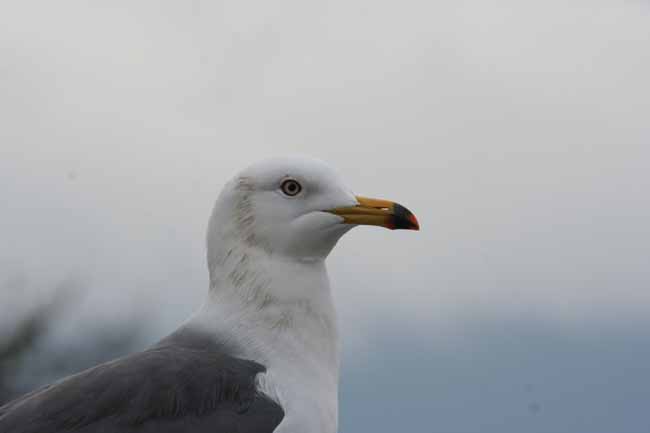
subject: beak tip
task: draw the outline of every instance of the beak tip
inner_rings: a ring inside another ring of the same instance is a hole
[[[411,228],[412,230],[419,231],[420,229],[419,223],[415,215],[411,214],[408,218],[412,225]]]
[[[420,227],[417,219],[413,213],[403,206],[396,203],[394,206],[394,211],[395,215],[392,229],[403,229],[410,230],[419,231]]]

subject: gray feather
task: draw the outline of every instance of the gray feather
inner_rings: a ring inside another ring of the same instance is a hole
[[[100,365],[19,398],[0,408],[0,431],[4,433],[47,433],[64,432],[105,433],[131,432],[144,433],[208,432],[215,433],[271,433],[283,418],[284,413],[281,407],[255,388],[255,376],[265,371],[265,367],[255,362],[227,356],[226,347],[213,343],[209,338],[181,329],[151,349]]]

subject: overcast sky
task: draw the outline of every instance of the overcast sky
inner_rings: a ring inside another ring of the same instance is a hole
[[[138,312],[143,304],[158,336],[172,329],[198,305],[207,289],[203,238],[208,215],[220,186],[238,170],[259,159],[275,155],[306,154],[331,162],[358,194],[394,199],[416,213],[423,229],[419,233],[360,228],[345,237],[328,261],[349,358],[361,360],[378,328],[435,338],[488,322],[533,323],[554,334],[640,333],[650,314],[650,173],[650,4],[645,1],[369,1],[114,1],[100,6],[82,1],[7,1],[0,4],[0,273],[5,282],[24,277],[30,290],[17,292],[13,283],[3,284],[1,325],[34,302],[26,293],[45,291],[70,277],[91,288],[65,332],[78,332],[80,323],[98,323]]]

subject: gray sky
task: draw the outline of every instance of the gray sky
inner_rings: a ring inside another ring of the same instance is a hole
[[[194,1],[190,2],[115,2],[99,6],[80,1],[3,2],[0,6],[0,237],[0,269],[4,279],[24,274],[32,291],[45,291],[64,278],[81,278],[91,289],[75,319],[85,323],[132,314],[145,301],[150,305],[148,313],[160,334],[171,329],[197,306],[208,286],[204,260],[204,232],[208,214],[221,184],[242,167],[267,156],[298,153],[321,157],[336,166],[357,193],[397,200],[416,212],[423,229],[418,234],[361,228],[345,237],[329,261],[347,350],[352,358],[369,350],[367,337],[383,327],[388,315],[407,332],[416,329],[430,337],[441,332],[461,335],[468,325],[498,320],[529,321],[558,333],[636,332],[646,326],[650,308],[650,215],[648,162],[650,158],[650,5],[644,1],[450,2],[351,0],[323,2]],[[29,296],[5,288],[6,312],[20,312],[34,301]],[[60,335],[79,330],[76,322]]]

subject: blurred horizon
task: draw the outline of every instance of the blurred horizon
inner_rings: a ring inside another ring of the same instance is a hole
[[[0,388],[24,391],[97,362],[142,348],[170,332],[200,305],[207,290],[204,244],[206,221],[220,186],[243,167],[273,155],[304,154],[324,159],[338,170],[355,193],[396,200],[415,212],[423,229],[416,234],[360,227],[344,237],[327,261],[339,315],[344,357],[341,391],[341,431],[406,429],[447,432],[646,432],[647,373],[650,306],[650,214],[648,162],[650,158],[650,7],[647,2],[613,0],[525,3],[512,1],[348,1],[263,3],[253,1],[127,2],[93,5],[76,0],[53,2],[36,1],[0,4],[0,198],[4,204],[0,218],[0,337],[16,352],[0,364]]]

